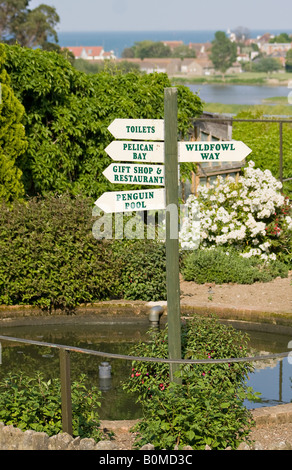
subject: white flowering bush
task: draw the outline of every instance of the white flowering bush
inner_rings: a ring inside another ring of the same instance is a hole
[[[204,249],[219,247],[227,249],[231,247],[237,250],[241,256],[248,258],[256,256],[263,260],[274,260],[279,259],[288,261],[291,253],[291,242],[292,220],[289,214],[289,207],[288,200],[281,192],[282,185],[273,176],[269,170],[263,171],[255,167],[251,160],[236,183],[233,178],[224,179],[218,176],[216,183],[208,188],[204,186],[200,187],[198,197],[191,195],[186,202],[188,213],[183,219],[180,235],[180,242],[182,250],[191,250],[199,246]]]

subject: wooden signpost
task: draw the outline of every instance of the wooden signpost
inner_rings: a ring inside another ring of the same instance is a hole
[[[107,213],[157,210],[166,209],[166,267],[167,289],[168,341],[169,358],[175,360],[181,360],[181,326],[180,303],[178,218],[173,221],[170,208],[175,208],[178,214],[178,164],[183,162],[228,161],[241,161],[252,151],[243,142],[237,141],[193,142],[178,142],[177,127],[177,89],[172,87],[164,89],[164,119],[115,119],[108,128],[115,138],[124,140],[111,142],[105,150],[114,161],[127,163],[112,163],[102,172],[111,183],[164,186],[164,189],[154,189],[127,191],[114,191],[105,193],[94,203]],[[181,378],[174,374],[179,368],[179,362],[170,364],[170,380],[177,383],[181,383]],[[150,165],[148,163],[164,163],[164,165]],[[175,223],[177,227],[170,227]],[[172,235],[177,232],[177,236]]]

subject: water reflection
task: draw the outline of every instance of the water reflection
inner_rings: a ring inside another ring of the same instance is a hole
[[[219,84],[215,85],[201,84],[188,85],[191,91],[199,94],[199,96],[204,102],[211,103],[233,104],[254,105],[258,105],[263,104],[263,100],[274,97],[287,97],[287,105],[288,103],[288,95],[289,91],[287,87],[267,86],[259,86],[229,85]]]
[[[149,327],[148,320],[123,323],[98,323],[89,321],[85,324],[64,324],[39,326],[5,327],[0,328],[0,334],[4,335],[72,346],[99,351],[129,355],[133,344],[140,340],[146,340]],[[141,409],[135,402],[135,397],[122,391],[121,382],[129,376],[131,369],[131,361],[115,359],[106,359],[110,368],[110,376],[101,376],[100,369],[105,359],[100,357],[70,352],[72,381],[78,378],[81,374],[86,373],[88,385],[98,386],[102,391],[102,406],[100,412],[100,419],[138,419],[141,415]],[[2,364],[0,371],[1,378],[9,373],[21,370],[28,374],[40,370],[47,378],[59,377],[59,353],[57,349],[2,341]],[[262,403],[245,403],[248,408],[252,408],[292,402],[291,385],[292,369],[286,357],[282,360],[260,361],[256,366],[256,372],[250,375],[248,383],[254,390],[262,394]],[[273,353],[287,352],[287,345],[291,339],[291,335],[248,330],[252,355],[261,355],[266,352]]]

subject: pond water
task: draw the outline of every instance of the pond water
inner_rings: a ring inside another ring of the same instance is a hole
[[[275,97],[287,97],[287,105],[288,103],[288,97],[289,91],[288,87],[280,86],[262,86],[238,85],[210,84],[189,84],[188,86],[192,92],[197,92],[202,100],[206,102],[228,104],[259,105],[261,104],[264,99]]]
[[[107,321],[103,323],[90,319],[82,324],[58,324],[10,327],[0,327],[0,334],[10,336],[78,347],[92,350],[122,354],[129,354],[133,343],[147,339],[147,332],[149,328],[149,322],[146,318],[133,321],[125,320],[121,323]],[[120,419],[136,419],[141,417],[141,409],[135,402],[135,397],[122,391],[121,382],[129,376],[131,369],[131,361],[103,358],[75,352],[70,352],[72,381],[84,372],[88,378],[88,384],[98,386],[102,391],[102,406],[100,412],[100,418],[113,420]],[[255,390],[263,395],[260,403],[245,402],[247,408],[253,408],[288,403],[292,402],[292,365],[288,363],[288,358],[280,360],[259,361],[255,373],[250,375],[248,383]],[[28,373],[38,370],[43,372],[46,377],[59,377],[59,350],[46,347],[1,341],[2,351],[2,364],[0,368],[0,379],[10,372],[15,372],[21,370]],[[288,351],[288,344],[291,339],[291,334],[280,332],[264,332],[260,326],[259,330],[248,330],[251,348],[261,354],[266,352],[277,353]],[[111,364],[111,379],[105,390],[99,375],[99,366],[104,360]]]

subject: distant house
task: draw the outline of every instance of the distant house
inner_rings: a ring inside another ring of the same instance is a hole
[[[291,49],[292,49],[292,43],[264,43],[261,48],[262,52],[266,53],[267,55],[271,55],[275,53],[285,53]]]
[[[169,47],[171,50],[172,51],[176,48],[183,45],[183,41],[181,40],[179,41],[162,41],[164,45]]]
[[[207,42],[208,43],[189,43],[189,49],[194,50],[195,50],[196,54],[196,58],[201,59],[205,58],[204,59],[208,58],[208,53],[209,55],[212,46],[211,43]]]
[[[182,61],[181,62],[181,66],[180,71],[182,74],[193,75],[200,75],[198,76],[207,75],[213,75],[215,72],[214,67],[212,63],[209,59],[205,58],[203,58],[187,59],[187,58]]]
[[[65,48],[68,49],[74,55],[75,59],[81,59],[95,61],[109,59],[115,59],[114,51],[106,52],[104,51],[103,47],[99,46],[79,46],[77,47],[69,47]]]
[[[138,64],[141,71],[148,73],[155,73],[153,72],[162,73],[166,73],[170,75],[173,75],[180,72],[180,67],[181,61],[180,59],[166,58],[147,58],[143,59],[133,58],[128,58],[126,59],[117,59],[116,62],[125,61],[125,60],[130,63]]]

